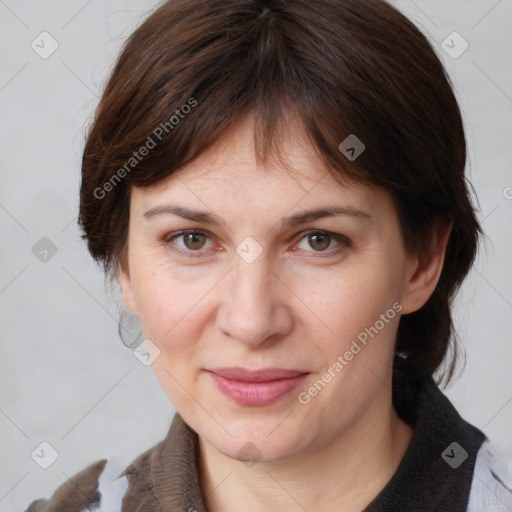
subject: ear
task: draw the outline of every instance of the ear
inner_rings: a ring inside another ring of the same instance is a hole
[[[434,291],[438,283],[443,266],[447,245],[453,226],[453,222],[448,222],[438,221],[435,226],[432,233],[432,238],[427,248],[421,254],[411,257],[408,273],[408,278],[402,299],[402,314],[411,313],[420,309],[428,300]]]
[[[136,315],[138,315],[137,309],[134,297],[133,285],[130,277],[128,269],[119,268],[118,273],[119,278],[119,282],[123,300],[127,309]]]

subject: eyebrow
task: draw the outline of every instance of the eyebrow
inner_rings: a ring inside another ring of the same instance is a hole
[[[278,223],[281,228],[290,228],[302,224],[323,218],[343,215],[359,219],[365,221],[371,220],[372,216],[366,212],[350,206],[331,206],[329,207],[307,210],[282,218]],[[144,213],[144,218],[151,219],[157,216],[173,214],[188,220],[211,225],[227,225],[223,219],[214,213],[195,211],[184,207],[171,205],[153,207]]]
[[[214,213],[201,212],[188,209],[183,207],[170,205],[163,206],[159,206],[152,208],[144,213],[144,218],[149,219],[162,215],[173,214],[188,220],[208,224],[221,224],[226,225],[225,221]]]
[[[319,219],[329,217],[340,216],[340,215],[357,218],[361,220],[369,220],[373,217],[368,213],[353,207],[345,206],[332,206],[328,207],[303,211],[283,218],[280,223],[282,227],[291,227],[313,221]]]

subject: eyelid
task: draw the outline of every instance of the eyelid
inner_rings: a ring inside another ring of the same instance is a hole
[[[306,250],[306,252],[315,255],[310,257],[325,257],[337,254],[344,248],[352,246],[352,241],[342,234],[320,229],[309,229],[311,230],[301,231],[295,238],[297,239],[292,248],[292,252],[296,251],[296,245],[309,235],[316,234],[322,234],[327,235],[339,243],[336,247],[327,251],[322,251]],[[190,234],[199,234],[205,236],[213,243],[214,236],[206,230],[196,229],[185,229],[165,235],[162,240],[165,246],[170,246],[176,238]],[[204,255],[204,249],[192,250],[184,250],[178,246],[174,245],[171,250],[185,257],[198,257]]]
[[[308,257],[329,257],[337,254],[345,248],[352,246],[352,241],[347,237],[339,233],[335,233],[327,230],[317,229],[312,229],[299,233],[297,242],[293,245],[292,251],[296,251],[296,245],[301,242],[305,238],[314,234],[318,234],[327,235],[337,242],[338,242],[338,245],[332,249],[324,251],[305,250],[307,252],[314,255]]]
[[[173,244],[172,251],[186,257],[197,257],[205,255],[203,249],[195,250],[197,251],[183,249],[173,243],[174,239],[190,234],[198,234],[202,235],[206,237],[213,242],[213,236],[207,231],[199,229],[195,229],[187,229],[181,230],[177,232],[170,233],[164,236],[162,240],[163,244],[167,247],[171,246]]]

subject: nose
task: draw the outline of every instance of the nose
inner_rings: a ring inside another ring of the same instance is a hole
[[[289,333],[293,327],[293,317],[289,304],[285,301],[289,293],[286,286],[274,272],[269,268],[265,259],[262,256],[252,263],[246,263],[243,259],[235,257],[234,270],[229,274],[228,283],[223,292],[222,302],[217,313],[217,327],[226,335],[246,345],[255,347],[264,344],[268,344]]]

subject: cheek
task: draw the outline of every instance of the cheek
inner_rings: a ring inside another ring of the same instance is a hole
[[[208,319],[209,292],[213,291],[216,283],[220,282],[216,272],[205,273],[198,268],[180,269],[175,268],[165,263],[150,263],[142,268],[140,273],[134,272],[134,297],[146,337],[152,340],[163,350],[171,347],[176,348],[185,346],[198,337]]]
[[[393,358],[396,333],[400,316],[400,287],[393,270],[367,266],[359,271],[343,273],[324,281],[323,292],[305,286],[298,292],[305,296],[310,288],[308,305],[328,328],[326,336],[317,337],[318,344],[323,354],[323,364],[317,370],[314,382],[310,382],[301,398],[311,401],[310,409],[304,411],[322,419],[325,425],[331,424],[333,430],[340,428],[353,417],[361,413],[388,379]],[[319,381],[326,382],[325,386]]]
[[[299,297],[324,325],[329,334],[328,338],[339,340],[334,343],[333,350],[341,350],[361,333],[375,325],[382,315],[386,316],[385,328],[379,329],[389,331],[388,326],[396,327],[396,312],[392,307],[394,303],[399,302],[401,294],[398,273],[391,268],[383,268],[379,265],[371,265],[367,264],[352,268],[346,271],[342,270],[325,275],[321,278],[317,276],[303,277],[295,282],[295,293]],[[382,327],[380,321],[377,327]]]
[[[153,364],[153,370],[163,390],[176,408],[186,415],[194,409],[188,394],[184,390],[193,389],[195,376],[193,369],[198,365],[194,362],[198,352],[198,342],[208,320],[209,312],[208,297],[203,297],[211,285],[205,288],[205,283],[200,280],[180,278],[169,272],[159,272],[155,270],[137,280],[136,299],[145,337],[153,342],[157,346],[158,355]]]
[[[170,282],[157,275],[151,275],[137,283],[137,292],[135,298],[146,336],[155,341],[159,346],[164,344],[166,340],[175,330],[179,329],[180,325],[187,322],[187,317],[193,310],[195,297],[193,283],[184,288],[180,282]]]

